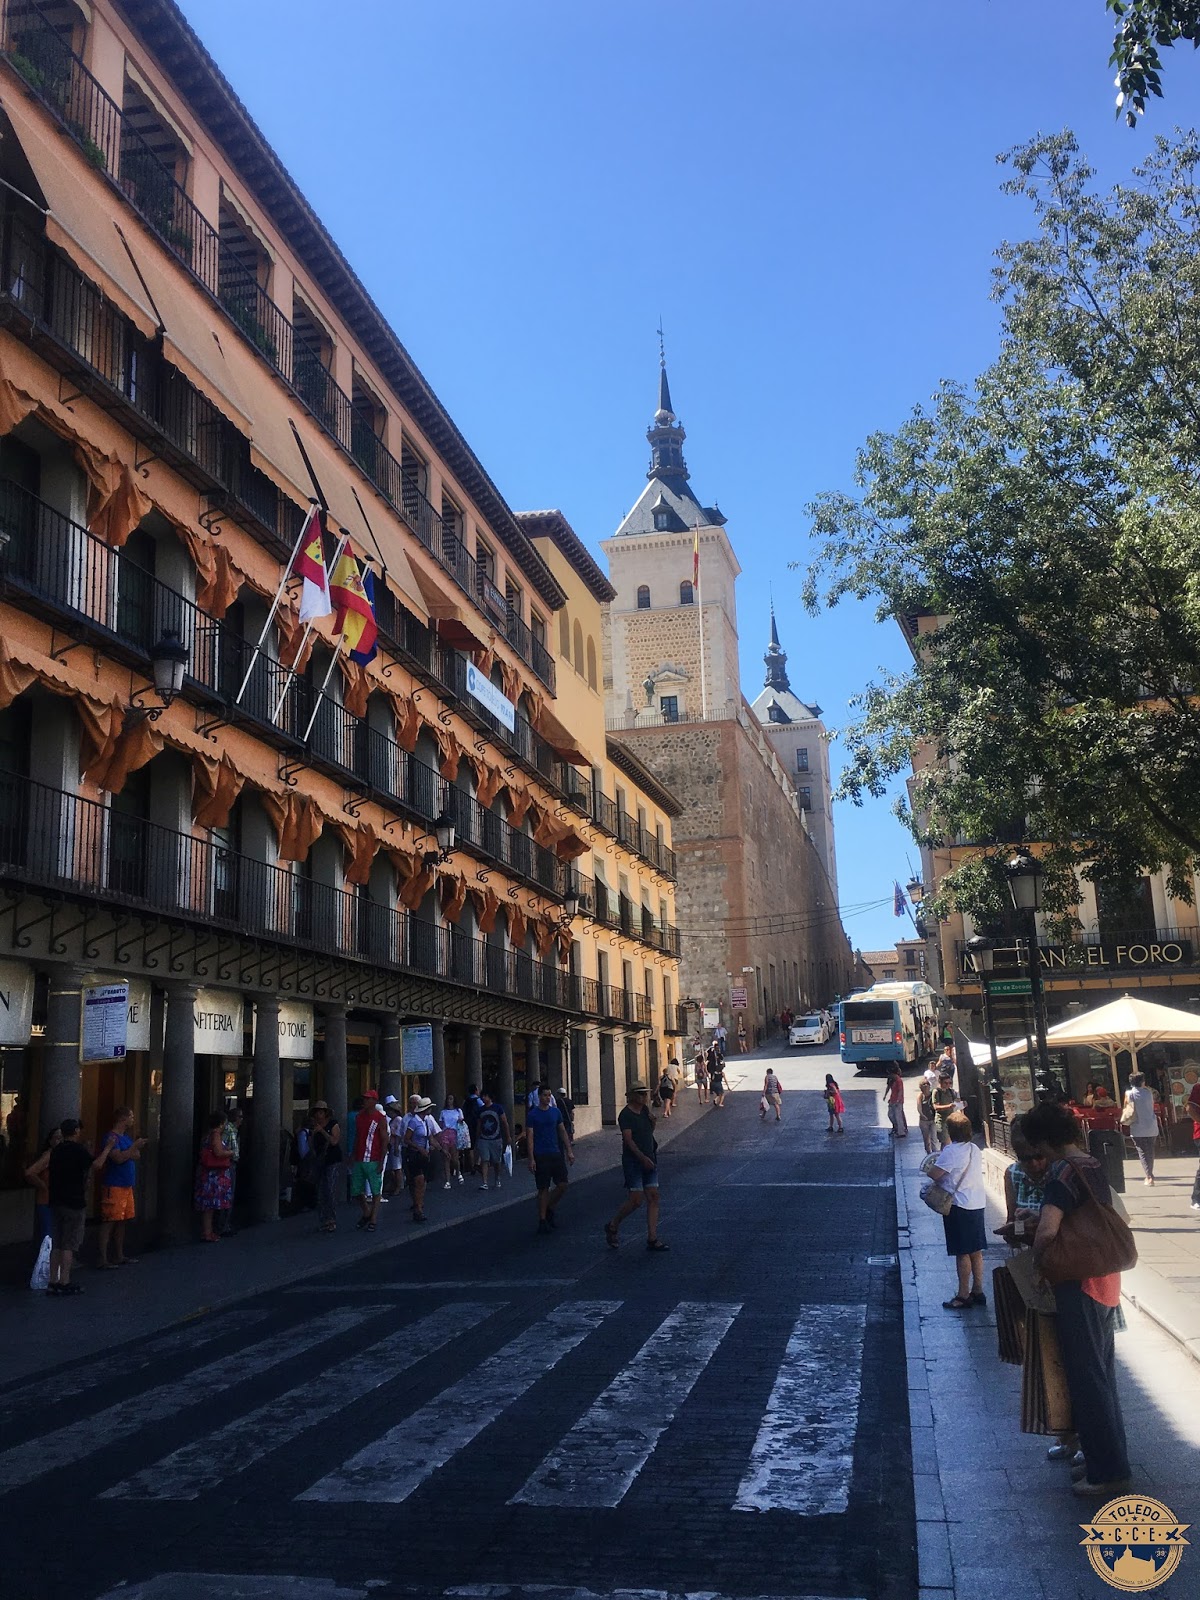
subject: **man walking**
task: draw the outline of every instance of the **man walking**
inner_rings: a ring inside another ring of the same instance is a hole
[[[412,1205],[412,1221],[425,1223],[424,1198],[431,1168],[431,1148],[439,1133],[439,1127],[428,1114],[433,1104],[431,1099],[414,1094],[409,1097],[409,1110],[403,1121],[402,1144],[405,1169]]]
[[[77,1295],[83,1292],[81,1286],[71,1283],[70,1277],[74,1256],[83,1242],[86,1216],[87,1186],[93,1167],[93,1157],[82,1141],[82,1126],[77,1120],[68,1118],[61,1123],[62,1140],[51,1149],[47,1172],[48,1199],[52,1216],[49,1295]]]
[[[573,1148],[562,1113],[554,1102],[551,1086],[541,1083],[538,1093],[538,1104],[527,1112],[528,1165],[536,1180],[539,1222],[538,1234],[548,1234],[556,1228],[555,1209],[565,1194],[568,1184],[568,1166],[574,1163]]]
[[[611,1221],[605,1224],[605,1237],[610,1248],[618,1249],[618,1234],[622,1222],[637,1211],[645,1201],[647,1216],[647,1251],[663,1252],[670,1247],[658,1239],[659,1185],[657,1162],[657,1144],[654,1137],[655,1120],[648,1107],[648,1091],[645,1085],[635,1084],[627,1091],[627,1103],[617,1120],[622,1139],[622,1175],[628,1194],[626,1200]]]
[[[483,1179],[479,1192],[489,1192],[489,1168],[494,1171],[494,1187],[500,1189],[504,1149],[511,1141],[508,1121],[503,1107],[496,1103],[490,1093],[485,1090],[482,1097],[482,1106],[477,1123],[474,1147],[478,1157],[480,1173]]]
[[[130,1131],[134,1122],[134,1113],[131,1107],[119,1107],[114,1114],[113,1125],[94,1164],[94,1170],[100,1174],[101,1223],[98,1238],[99,1266],[106,1269],[132,1264],[137,1259],[126,1255],[124,1244],[126,1223],[135,1217],[134,1185],[136,1180],[136,1164],[147,1142],[145,1138],[131,1138]],[[110,1238],[115,1244],[115,1257],[109,1261]]]
[[[356,1116],[350,1171],[350,1197],[358,1200],[362,1214],[357,1227],[375,1232],[382,1193],[382,1166],[388,1143],[388,1118],[379,1103],[377,1091],[368,1089],[363,1097],[363,1106]]]
[[[468,1172],[482,1172],[482,1163],[477,1150],[479,1120],[484,1106],[485,1096],[481,1096],[475,1084],[469,1084],[463,1106],[463,1111],[470,1139],[470,1152],[464,1152],[463,1160]]]

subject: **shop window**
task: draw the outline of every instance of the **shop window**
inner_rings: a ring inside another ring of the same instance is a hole
[[[679,595],[681,605],[687,606],[694,604],[694,596],[693,585],[690,580],[684,580],[680,585]]]
[[[641,585],[637,587],[636,601],[637,609],[650,609],[651,603],[649,585]]]

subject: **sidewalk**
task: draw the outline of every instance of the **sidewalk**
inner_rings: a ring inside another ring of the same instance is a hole
[[[1072,1496],[1066,1467],[1046,1460],[1048,1440],[1019,1432],[1021,1371],[998,1362],[990,1274],[1009,1254],[999,1240],[985,1255],[989,1305],[967,1313],[947,1313],[941,1304],[953,1291],[954,1267],[946,1255],[941,1218],[919,1201],[921,1144],[915,1129],[894,1150],[917,1526],[921,1600],[1104,1600],[1115,1591],[1093,1573],[1079,1544],[1091,1503]],[[1183,1521],[1200,1522],[1196,1467],[1200,1436],[1200,1367],[1194,1342],[1172,1337],[1166,1328],[1178,1311],[1167,1292],[1178,1294],[1176,1273],[1196,1273],[1198,1228],[1182,1181],[1163,1163],[1164,1182],[1151,1191],[1132,1181],[1126,1198],[1146,1264],[1125,1279],[1127,1331],[1116,1336],[1120,1381],[1135,1487],[1164,1501]],[[1191,1549],[1178,1576],[1156,1593],[1173,1600],[1198,1592],[1200,1551]],[[988,1230],[1003,1220],[1003,1209],[989,1200]]]
[[[242,1230],[215,1250],[187,1246],[149,1251],[129,1270],[103,1273],[90,1266],[95,1251],[90,1237],[75,1275],[86,1291],[80,1298],[64,1302],[17,1287],[0,1295],[0,1346],[4,1351],[4,1378],[7,1383],[211,1312],[246,1297],[287,1285],[507,1207],[526,1204],[533,1215],[533,1185],[528,1173],[519,1168],[501,1190],[484,1196],[472,1180],[447,1192],[438,1187],[427,1200],[429,1224],[419,1230],[409,1225],[409,1210],[402,1195],[381,1209],[378,1232],[369,1236],[354,1227],[357,1210],[343,1204],[336,1235],[319,1234],[313,1212]],[[576,1182],[607,1171],[619,1182],[620,1144],[615,1128],[579,1138],[571,1177]],[[680,1093],[671,1119],[659,1117],[656,1135],[661,1145],[667,1145],[707,1112],[690,1087]]]

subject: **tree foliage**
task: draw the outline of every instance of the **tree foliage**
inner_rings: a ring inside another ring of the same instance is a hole
[[[998,863],[1021,840],[1047,841],[1049,906],[1066,918],[1076,899],[1074,871],[1117,885],[1166,867],[1175,893],[1188,900],[1200,849],[1200,530],[1200,141],[1194,133],[1160,141],[1132,185],[1101,196],[1071,134],[1035,140],[1009,153],[1006,190],[1031,202],[1038,225],[1032,237],[999,250],[994,292],[1004,309],[998,358],[969,389],[947,382],[895,432],[873,434],[858,456],[855,494],[826,493],[809,507],[816,547],[804,594],[811,608],[852,596],[876,600],[878,615],[914,629],[921,618],[939,621],[918,636],[912,672],[871,685],[858,700],[841,792],[859,803],[915,764],[910,804],[899,808],[919,839],[937,846],[962,837],[985,845],[980,855],[943,882],[936,911],[958,906],[987,915],[1002,904]]]
[[[1147,94],[1162,97],[1160,49],[1182,42],[1190,42],[1194,48],[1200,46],[1200,0],[1107,0],[1108,9],[1116,16],[1117,27],[1110,64],[1117,67],[1117,111],[1132,128],[1145,110]]]

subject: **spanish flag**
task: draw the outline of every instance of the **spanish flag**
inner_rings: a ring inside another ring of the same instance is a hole
[[[698,589],[699,584],[700,570],[699,528],[698,524],[694,531],[693,558],[693,585]]]
[[[368,571],[364,572],[347,544],[330,578],[330,595],[335,611],[335,632],[345,640],[351,659],[361,665],[368,664],[376,655],[378,634],[373,601],[373,575]]]
[[[320,508],[314,505],[298,540],[292,571],[303,579],[299,616],[302,623],[331,614],[331,609],[324,543],[324,526]]]

